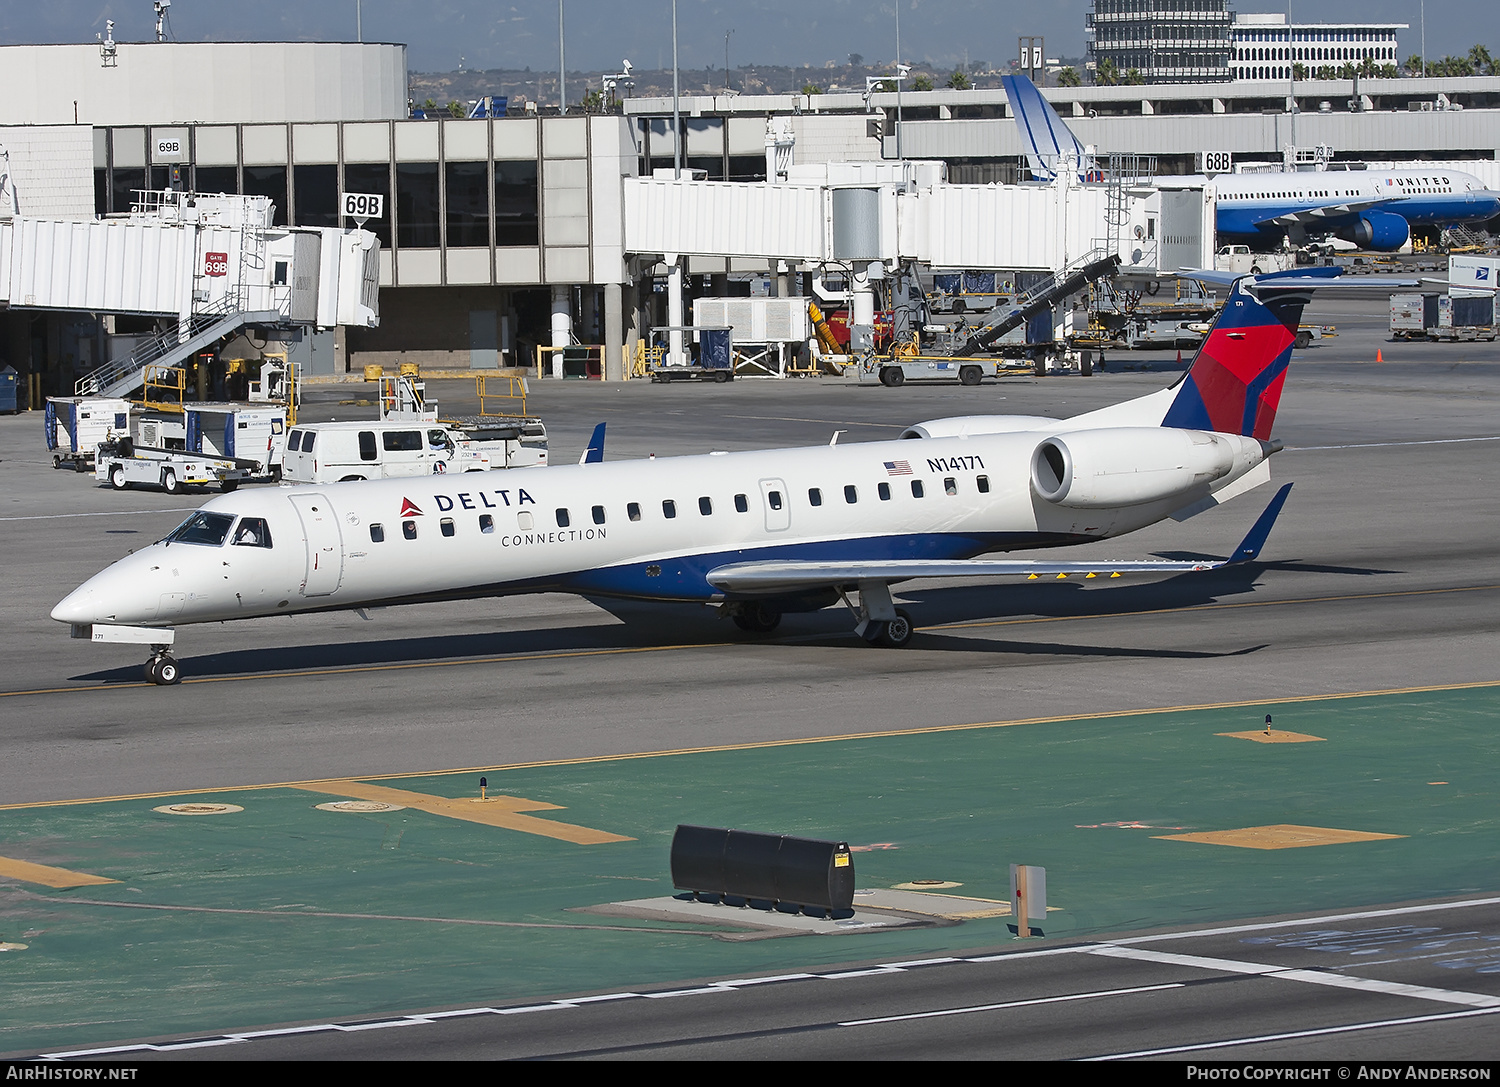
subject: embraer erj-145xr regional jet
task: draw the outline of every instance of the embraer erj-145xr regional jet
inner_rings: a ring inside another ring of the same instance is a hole
[[[746,631],[770,632],[785,612],[816,610],[842,600],[856,614],[856,632],[872,643],[903,647],[913,635],[911,618],[893,606],[889,585],[922,577],[1155,573],[1209,569],[1224,562],[975,560],[985,553],[1054,547],[1119,536],[1171,516],[1182,519],[1269,481],[1270,435],[1303,305],[1327,276],[1282,274],[1239,280],[1186,374],[1168,389],[1069,419],[993,415],[942,419],[911,427],[899,440],[261,490],[213,498],[161,541],[118,561],[69,594],[51,613],[81,638],[152,645],[146,678],[161,685],[179,682],[180,668],[168,652],[179,624],[554,590],[596,596],[716,604]],[[1255,558],[1285,497],[1284,487],[1230,561]]]

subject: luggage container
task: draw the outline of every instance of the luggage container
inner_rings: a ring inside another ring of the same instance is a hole
[[[1430,339],[1455,341],[1496,340],[1494,317],[1494,295],[1490,292],[1439,295],[1437,323],[1426,332]]]
[[[99,445],[113,438],[129,436],[131,404],[124,399],[109,397],[57,396],[47,398],[44,416],[47,449],[53,453],[54,468],[70,467],[79,473],[93,468]]]
[[[1436,325],[1438,317],[1438,294],[1434,292],[1421,293],[1409,292],[1390,295],[1390,333],[1395,340],[1427,339],[1427,330]]]

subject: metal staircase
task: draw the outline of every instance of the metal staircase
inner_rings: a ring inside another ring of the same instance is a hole
[[[971,334],[967,342],[953,353],[955,357],[970,357],[988,349],[998,339],[1025,322],[1057,299],[1072,294],[1088,283],[1114,273],[1119,267],[1120,259],[1117,253],[1109,252],[1101,247],[1093,250],[1044,279],[1015,299],[1008,310],[995,316]]]
[[[176,366],[199,351],[249,324],[278,323],[283,318],[278,310],[247,311],[241,308],[237,298],[230,296],[212,307],[194,315],[186,323],[180,322],[140,344],[129,355],[112,360],[79,378],[75,384],[75,395],[118,397],[137,391],[144,384],[147,367],[153,365],[168,367]]]

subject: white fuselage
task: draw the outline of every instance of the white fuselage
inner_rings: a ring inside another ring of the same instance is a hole
[[[1083,429],[1137,425],[1141,406],[1157,411],[1152,397],[1124,405],[1037,430],[563,466],[521,473],[502,471],[261,490],[216,497],[199,512],[265,522],[270,544],[160,542],[116,562],[62,600],[52,615],[63,622],[163,626],[315,610],[544,590],[662,600],[723,600],[704,575],[731,562],[780,558],[852,560],[961,559],[984,553],[1084,542],[1136,530],[1243,476],[1263,460],[1267,450],[1252,439],[1213,434],[1233,462],[1221,475],[1164,498],[1106,508],[1074,508],[1044,500],[1033,483],[1033,458],[1043,440]]]

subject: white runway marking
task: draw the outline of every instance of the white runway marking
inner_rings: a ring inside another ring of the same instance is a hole
[[[1479,442],[1500,441],[1500,435],[1479,437],[1382,442],[1316,446],[1288,446],[1286,451],[1316,451],[1417,446],[1445,444],[1458,444]]]

